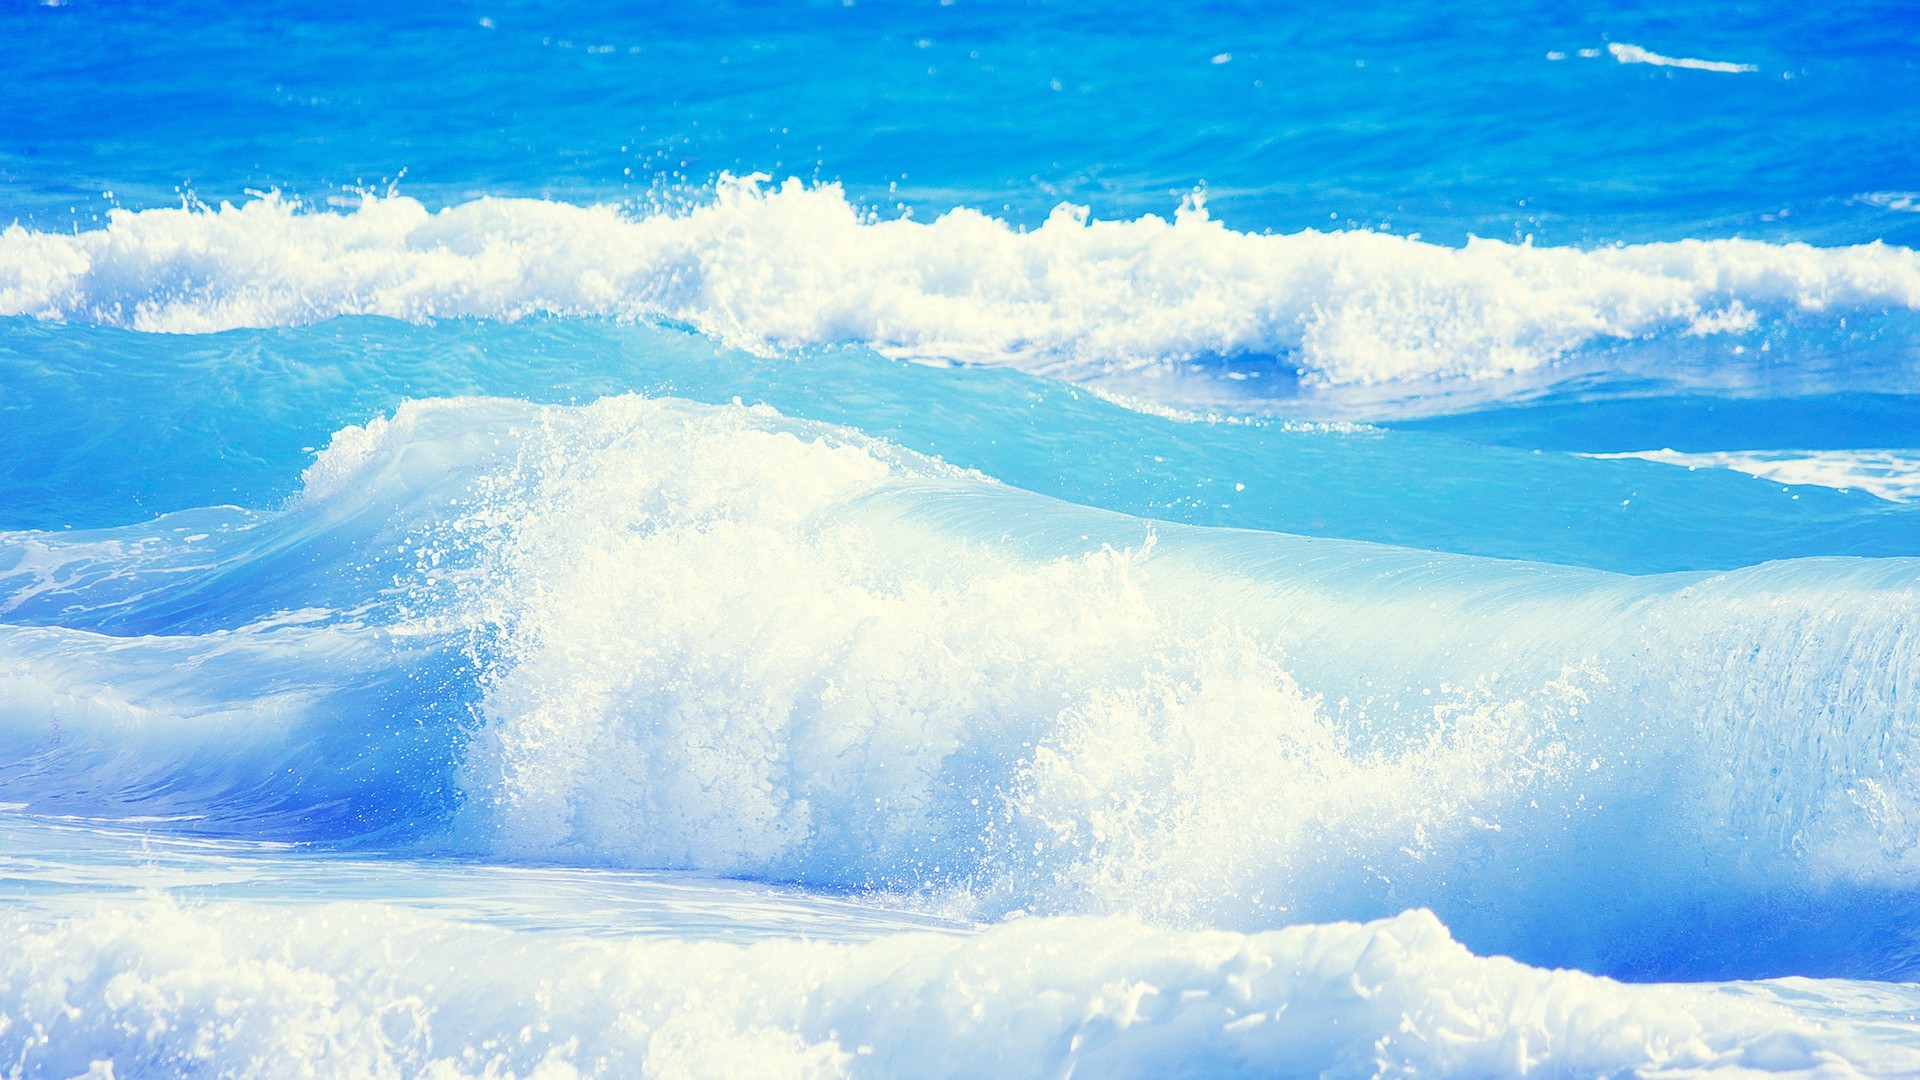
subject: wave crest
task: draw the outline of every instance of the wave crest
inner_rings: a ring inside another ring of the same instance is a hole
[[[11,228],[0,234],[0,313],[80,320],[175,334],[299,324],[345,315],[515,319],[541,313],[681,322],[755,350],[857,342],[897,356],[953,362],[1009,365],[1081,382],[1169,372],[1212,356],[1278,357],[1311,384],[1372,384],[1411,379],[1491,377],[1534,370],[1589,344],[1654,336],[1742,332],[1792,313],[1920,308],[1920,253],[1878,243],[1842,249],[1738,240],[1689,240],[1584,251],[1475,239],[1458,249],[1367,231],[1275,235],[1238,232],[1211,218],[1197,196],[1170,218],[1093,222],[1084,208],[1063,206],[1031,231],[962,207],[928,222],[880,218],[851,204],[836,185],[772,184],[758,176],[721,179],[711,200],[678,212],[628,213],[616,208],[490,197],[434,212],[406,197],[368,198],[352,213],[306,212],[274,195],[237,206],[113,212],[106,228],[70,235]]]
[[[515,931],[366,904],[199,904],[146,899],[88,903],[59,917],[16,915],[0,963],[1,1051],[31,1075],[96,1075],[128,1061],[168,1074],[274,1075],[296,1061],[305,1075],[895,1077],[1443,1075],[1908,1075],[1920,1066],[1902,1023],[1824,1016],[1835,1005],[1902,1017],[1914,1007],[1911,989],[1816,983],[1641,986],[1471,954],[1424,910],[1366,924],[1305,925],[1253,935],[1169,931],[1118,918],[1027,919],[964,936],[904,933],[857,945],[793,939],[750,944]]]
[[[1727,574],[1640,578],[1423,554],[1348,542],[1186,529],[1067,506],[969,476],[846,431],[751,410],[629,398],[528,414],[510,466],[493,475],[428,544],[437,566],[470,566],[458,612],[480,641],[482,726],[460,770],[466,799],[458,833],[483,851],[519,858],[735,873],[834,887],[958,893],[981,911],[1136,912],[1176,921],[1248,926],[1430,902],[1474,940],[1566,962],[1565,942],[1531,913],[1579,911],[1586,925],[1694,925],[1822,895],[1837,909],[1853,887],[1908,896],[1920,867],[1909,854],[1917,814],[1903,797],[1914,767],[1911,615],[1920,599],[1911,562],[1802,561]],[[1634,949],[1698,948],[1692,934]]]

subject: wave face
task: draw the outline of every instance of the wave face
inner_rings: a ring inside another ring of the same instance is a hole
[[[765,185],[760,176],[720,181],[712,199],[682,212],[629,213],[530,200],[483,199],[432,213],[410,197],[368,198],[351,213],[303,213],[275,196],[217,209],[114,211],[104,229],[66,236],[12,228],[0,236],[0,314],[72,319],[171,334],[296,325],[342,316],[516,319],[539,313],[683,322],[748,349],[860,344],[897,356],[945,362],[1007,364],[1056,378],[1139,389],[1204,361],[1242,379],[1290,375],[1310,386],[1369,385],[1414,380],[1480,380],[1539,371],[1583,349],[1638,340],[1734,339],[1731,356],[1771,346],[1765,331],[1803,321],[1888,320],[1904,336],[1920,303],[1920,254],[1879,244],[1832,249],[1737,240],[1676,242],[1578,250],[1474,240],[1457,249],[1375,232],[1238,233],[1211,219],[1196,196],[1170,220],[1090,221],[1085,207],[1063,206],[1031,231],[961,208],[927,222],[879,218],[850,204],[837,186]]]
[[[846,426],[1040,494],[1140,517],[1642,573],[1743,567],[1757,561],[1834,556],[1915,556],[1920,504],[1886,502],[1856,483],[1836,488],[1807,484],[1828,474],[1798,470],[1766,484],[1724,469],[1682,469],[1621,455],[1669,445],[1688,453],[1758,453],[1838,446],[1899,446],[1920,424],[1920,403],[1896,394],[1778,392],[1742,397],[1559,392],[1500,408],[1373,423],[1194,416],[1114,402],[1071,386],[1004,368],[941,368],[889,360],[862,348],[817,349],[774,362],[682,331],[586,319],[416,325],[371,316],[297,328],[178,337],[24,319],[0,321],[0,392],[17,405],[16,423],[0,426],[0,453],[19,467],[0,474],[0,499],[20,527],[85,529],[121,525],[161,511],[223,503],[276,507],[298,495],[300,474],[337,430],[392,411],[409,399],[486,392],[549,404],[631,392],[725,404],[737,397]],[[1904,484],[1900,452],[1890,452],[1875,484]]]
[[[334,436],[289,509],[263,518],[234,511],[102,534],[17,534],[5,578],[18,735],[9,789],[36,812],[188,815],[203,829],[368,846],[403,842],[508,861],[687,870],[916,897],[972,913],[1132,914],[1179,925],[1258,927],[1433,908],[1475,948],[1635,975],[1906,974],[1913,961],[1899,940],[1863,939],[1851,928],[1910,918],[1916,895],[1914,782],[1916,562],[1810,560],[1730,572],[1638,578],[1268,534],[1186,528],[1056,503],[856,433],[754,408],[628,397],[563,409],[476,398],[424,403]]]
[[[1562,946],[1522,908],[1629,926],[1678,923],[1864,887],[1874,910],[1910,888],[1908,814],[1879,801],[1911,786],[1903,744],[1916,704],[1912,670],[1916,564],[1784,566],[1715,577],[1641,581],[1415,556],[1358,545],[1182,532],[1038,501],[831,431],[792,429],[775,416],[627,401],[542,418],[516,469],[497,478],[452,533],[477,546],[480,586],[461,601],[484,644],[484,727],[463,769],[468,826],[497,853],[712,870],[843,887],[962,888],[986,910],[1133,911],[1182,922],[1258,926],[1289,914],[1330,918],[1367,895],[1387,909],[1412,892],[1462,925],[1447,899],[1468,894],[1513,931],[1494,947],[1533,958]],[[1592,876],[1596,862],[1617,889],[1661,898],[1662,920],[1611,902]],[[1652,955],[1678,941],[1640,941]]]

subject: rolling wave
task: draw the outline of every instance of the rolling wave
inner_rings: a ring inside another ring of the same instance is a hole
[[[390,844],[395,820],[413,822],[407,843],[513,860],[709,872],[934,897],[984,915],[1110,913],[1247,929],[1433,907],[1468,944],[1537,962],[1632,974],[1911,973],[1904,936],[1857,931],[1910,917],[1920,901],[1919,723],[1920,570],[1912,560],[1803,559],[1728,572],[1635,577],[1273,534],[1170,526],[1037,497],[850,431],[753,408],[627,397],[560,409],[483,398],[424,402],[335,436],[292,508],[226,529],[175,521],[102,535],[15,534],[6,665],[28,709],[8,786],[38,811],[72,803],[75,777],[92,778],[87,812],[202,814],[201,827],[326,840]],[[63,738],[55,740],[36,701],[62,693]],[[159,777],[148,753],[189,763]]]
[[[409,197],[368,197],[351,213],[305,212],[272,194],[239,206],[113,212],[105,228],[68,235],[13,227],[0,234],[0,313],[95,322],[172,334],[302,324],[344,315],[513,320],[541,312],[683,323],[759,351],[856,342],[900,357],[973,364],[1005,364],[1074,381],[1116,383],[1135,393],[1196,363],[1224,363],[1236,379],[1286,374],[1310,386],[1362,386],[1435,379],[1486,379],[1547,369],[1577,350],[1632,341],[1751,336],[1793,319],[1831,322],[1920,308],[1920,254],[1878,243],[1839,249],[1739,240],[1695,240],[1578,250],[1476,239],[1459,249],[1368,231],[1275,235],[1236,232],[1210,217],[1197,195],[1169,220],[1091,221],[1085,209],[1061,205],[1043,225],[1027,231],[967,208],[931,220],[883,219],[848,202],[837,186],[723,177],[710,200],[681,210],[636,211],[492,197],[433,212]]]
[[[1920,228],[1910,19],[1884,7],[1774,3],[1735,26],[1712,4],[1583,13],[1535,2],[1460,18],[1399,3],[1296,18],[1272,5],[801,4],[396,6],[365,18],[311,3],[202,10],[50,2],[0,11],[14,92],[0,106],[0,434],[0,1076],[664,1077],[1920,1076]]]
[[[1383,1075],[1896,1075],[1920,1070],[1911,1041],[1870,1021],[1875,1013],[1914,1008],[1910,988],[1811,995],[1807,983],[1644,987],[1472,955],[1425,911],[1370,923],[1301,926],[1251,935],[1166,930],[1119,918],[1026,919],[968,936],[905,932],[862,943],[793,939],[755,943],[518,932],[371,904],[180,903],[92,899],[65,913],[13,912],[10,945],[0,956],[0,1009],[16,1022],[0,1031],[9,1058],[36,1075],[100,1075],[100,1061],[170,1074],[275,1075],[292,1063],[314,1076],[511,1076],[1052,1077]],[[1836,1023],[1821,1012],[1830,999],[1860,1011]]]

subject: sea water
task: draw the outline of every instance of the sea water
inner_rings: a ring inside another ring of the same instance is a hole
[[[1920,1072],[1920,148],[1920,18],[1902,4],[1328,5],[912,2],[187,6],[59,0],[0,8],[0,1069],[8,1075],[856,1076],[1897,1075]]]

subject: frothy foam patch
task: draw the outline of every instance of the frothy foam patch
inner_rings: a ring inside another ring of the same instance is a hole
[[[1632,44],[1620,43],[1610,43],[1607,47],[1609,53],[1621,64],[1634,63],[1725,73],[1744,73],[1758,71],[1757,65],[1662,55]]]
[[[1859,490],[1892,502],[1909,502],[1920,498],[1920,450],[1811,450],[1684,452],[1662,449],[1585,456],[1607,459],[1637,459],[1691,468],[1724,468],[1782,484],[1825,487],[1844,491]]]
[[[541,312],[683,322],[755,350],[857,342],[902,357],[1014,366],[1076,381],[1130,381],[1215,356],[1278,357],[1313,384],[1369,384],[1411,379],[1492,377],[1540,368],[1585,345],[1653,336],[1741,332],[1792,313],[1920,308],[1920,254],[1882,244],[1829,249],[1738,240],[1672,242],[1581,251],[1475,239],[1456,249],[1374,232],[1251,234],[1227,229],[1194,198],[1169,220],[1091,221],[1085,209],[1065,206],[1030,231],[964,208],[927,222],[881,219],[850,204],[837,186],[724,178],[710,201],[681,212],[641,214],[533,200],[483,199],[433,213],[408,197],[370,198],[350,213],[304,212],[274,196],[216,209],[113,211],[107,228],[70,235],[11,228],[0,234],[0,313],[90,321],[174,334],[298,324],[344,315],[518,319]]]
[[[311,1076],[1056,1077],[1383,1075],[1888,1075],[1920,1072],[1920,1057],[1898,1029],[1809,1017],[1830,995],[1824,984],[1647,987],[1472,955],[1425,911],[1371,923],[1302,926],[1250,935],[1159,930],[1125,919],[1025,919],[967,937],[906,933],[863,944],[771,940],[754,945],[501,931],[368,904],[179,904],[154,899],[91,903],[60,918],[14,915],[0,965],[0,1053],[27,1075],[277,1075],[292,1069]]]
[[[1858,201],[1891,211],[1920,213],[1920,192],[1908,191],[1880,191],[1864,193],[1855,197]]]

